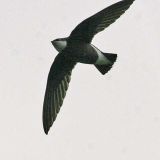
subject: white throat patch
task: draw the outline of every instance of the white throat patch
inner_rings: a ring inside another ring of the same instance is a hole
[[[54,41],[53,44],[57,51],[60,52],[67,46],[67,41],[62,41],[64,40],[60,41]]]

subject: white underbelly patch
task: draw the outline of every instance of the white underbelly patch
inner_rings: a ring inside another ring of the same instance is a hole
[[[107,59],[108,58],[104,56],[99,49],[98,49],[94,46],[92,44],[93,49],[94,48],[98,55],[98,58],[95,64],[100,65],[104,65],[111,64],[111,62]]]

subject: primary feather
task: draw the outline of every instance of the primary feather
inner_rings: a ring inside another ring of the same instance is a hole
[[[63,53],[59,53],[61,54],[58,54],[53,63],[50,70],[48,77],[47,85],[45,95],[43,107],[43,124],[44,130],[46,134],[48,133],[49,129],[52,125],[56,118],[58,113],[59,113],[60,107],[61,107],[68,88],[71,77],[71,73],[76,63],[72,61],[65,58],[65,56],[63,56]]]
[[[121,1],[116,3],[106,8],[92,16],[83,21],[71,32],[69,40],[73,40],[77,39],[83,41],[87,43],[91,43],[92,40],[94,36],[95,35],[99,32],[102,31],[118,19],[130,6],[134,1],[135,0],[123,0]]]

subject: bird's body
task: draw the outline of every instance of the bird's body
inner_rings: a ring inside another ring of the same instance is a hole
[[[68,50],[72,50],[73,55],[71,55],[71,57],[77,59],[74,61],[87,64],[104,65],[110,64],[113,63],[108,60],[106,56],[103,55],[103,52],[102,52],[97,48],[93,45],[88,43],[86,43],[79,41],[77,41],[73,43],[68,45]],[[62,39],[52,41],[53,46],[55,47],[57,51],[62,52],[62,50],[66,49],[68,43],[67,42],[67,38],[63,38],[65,39],[60,40]]]
[[[48,76],[48,80],[43,107],[43,124],[45,133],[47,134],[50,128],[55,120],[58,113],[62,104],[67,91],[71,76],[72,69],[74,68],[77,63],[92,64],[103,74],[106,74],[112,67],[117,58],[117,54],[108,53],[104,53],[94,46],[91,42],[95,34],[103,30],[111,24],[123,14],[130,6],[134,0],[123,0],[110,6],[106,8],[94,15],[88,18],[79,24],[71,33],[69,37],[56,39],[52,43],[53,45],[59,53],[56,57],[52,65]]]

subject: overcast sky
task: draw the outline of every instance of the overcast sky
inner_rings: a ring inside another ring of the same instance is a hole
[[[50,41],[57,38],[68,36],[75,26],[81,21],[111,4],[117,2],[117,0],[81,0],[77,1],[73,0],[60,0],[56,1],[52,0],[7,0],[1,1],[0,10],[0,127],[0,159],[7,160],[80,160],[99,160],[97,159],[106,160],[159,160],[160,158],[160,49],[160,12],[159,8],[160,4],[160,0],[136,0],[129,10],[117,21],[107,29],[96,36],[93,41],[94,45],[104,52],[114,53],[118,53],[118,59],[111,71],[103,77],[93,65],[78,64],[73,72],[69,89],[60,112],[55,122],[50,131],[48,136],[45,136],[42,125],[42,108],[48,72],[52,62],[57,54]]]

